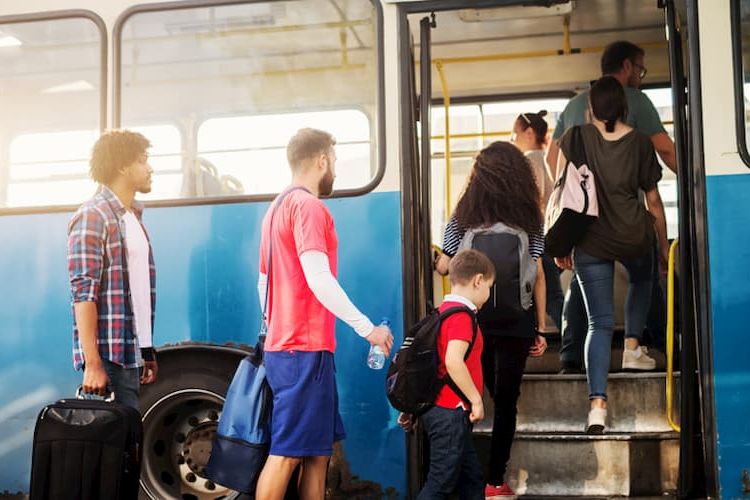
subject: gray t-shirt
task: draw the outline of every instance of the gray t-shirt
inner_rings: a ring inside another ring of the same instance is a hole
[[[666,133],[658,113],[650,99],[640,90],[629,87],[624,87],[628,109],[627,124],[649,137],[658,133]],[[590,122],[588,107],[589,92],[588,89],[570,100],[559,117],[553,133],[553,139],[559,140],[565,131],[576,125],[582,125]]]
[[[595,257],[611,260],[639,257],[649,251],[654,235],[654,219],[639,199],[639,189],[647,192],[655,188],[662,175],[651,140],[648,136],[635,129],[617,140],[605,140],[593,124],[581,125],[581,130],[589,168],[593,171],[596,187],[599,215],[576,247]],[[570,146],[572,134],[570,130],[561,137],[560,148],[567,159],[571,157]]]

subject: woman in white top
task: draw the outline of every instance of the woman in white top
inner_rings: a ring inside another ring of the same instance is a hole
[[[541,197],[540,202],[540,211],[544,214],[554,183],[546,167],[544,156],[544,150],[547,139],[548,125],[544,118],[548,112],[544,110],[535,113],[521,113],[514,123],[511,141],[526,157],[531,167]],[[546,311],[555,323],[559,330],[562,330],[562,323],[563,295],[560,280],[560,270],[555,264],[553,258],[545,253],[542,260],[546,284]]]

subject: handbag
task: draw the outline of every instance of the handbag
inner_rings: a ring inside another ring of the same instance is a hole
[[[214,482],[237,491],[253,495],[255,491],[256,485],[269,453],[271,433],[270,423],[273,403],[273,395],[267,379],[263,358],[263,347],[267,330],[266,316],[271,278],[271,268],[272,241],[270,230],[276,210],[286,196],[293,191],[305,188],[293,187],[282,193],[276,200],[269,223],[269,251],[267,269],[268,278],[261,320],[259,338],[253,353],[241,360],[228,390],[214,439],[211,454],[203,475]]]
[[[580,126],[574,126],[571,132],[571,144],[567,164],[559,173],[547,206],[545,216],[545,248],[547,253],[554,257],[565,257],[569,255],[574,247],[584,236],[588,228],[598,217],[598,206],[595,179],[592,171],[590,170]]]

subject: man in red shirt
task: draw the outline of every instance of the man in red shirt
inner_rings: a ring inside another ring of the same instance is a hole
[[[331,214],[319,198],[332,194],[335,175],[335,140],[328,132],[307,128],[298,131],[287,146],[287,155],[293,178],[291,186],[273,202],[263,221],[259,262],[260,272],[258,287],[262,303],[268,291],[267,317],[268,331],[265,346],[265,363],[268,380],[274,396],[270,454],[258,481],[256,500],[282,500],[294,468],[302,464],[299,489],[305,499],[324,499],[327,467],[334,442],[345,438],[343,424],[339,415],[333,356],[336,344],[334,328],[336,316],[372,345],[379,345],[388,357],[394,339],[387,327],[377,327],[353,305],[336,279],[338,242]]]

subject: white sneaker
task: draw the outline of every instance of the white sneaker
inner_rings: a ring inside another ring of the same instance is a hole
[[[586,434],[603,434],[606,428],[605,421],[606,423],[607,409],[605,408],[591,408],[588,416],[588,420],[586,430]]]
[[[623,351],[622,366],[622,370],[634,370],[645,371],[654,370],[656,367],[656,360],[653,358],[647,355],[647,349],[639,346],[639,347],[633,350],[625,348]]]

